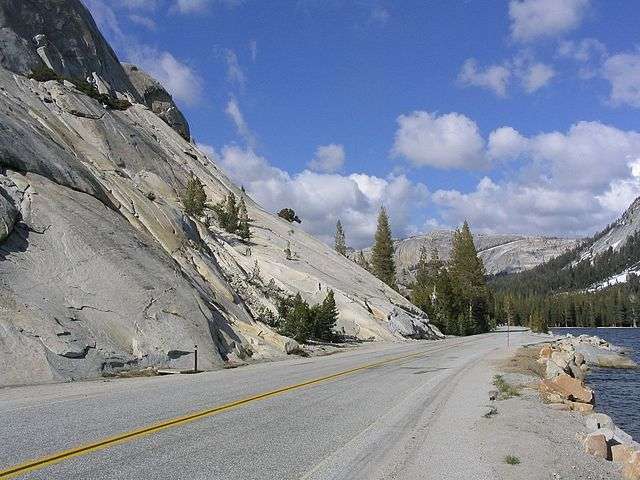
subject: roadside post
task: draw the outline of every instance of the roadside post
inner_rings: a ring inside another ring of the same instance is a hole
[[[196,344],[194,347],[194,373],[197,373],[198,369],[198,349]]]

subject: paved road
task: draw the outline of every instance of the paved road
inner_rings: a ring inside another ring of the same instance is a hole
[[[0,470],[162,422],[196,412],[209,411],[208,415],[113,443],[68,457],[22,474],[19,478],[42,479],[261,479],[301,479],[410,478],[401,472],[412,469],[398,458],[415,456],[409,441],[415,437],[414,426],[445,408],[453,387],[467,381],[472,367],[506,347],[506,334],[499,333],[435,342],[415,342],[399,344],[371,344],[339,354],[320,358],[296,358],[235,369],[191,375],[104,381],[0,390]],[[211,413],[211,408],[338,373],[336,377],[283,391]],[[535,341],[535,337],[523,332],[510,335],[513,344]]]

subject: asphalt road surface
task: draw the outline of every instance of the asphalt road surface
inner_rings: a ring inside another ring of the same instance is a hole
[[[0,389],[0,478],[59,479],[280,479],[435,478],[416,468],[416,457],[421,465],[429,465],[430,448],[425,439],[431,424],[456,431],[455,412],[446,412],[454,388],[484,389],[478,378],[488,357],[506,351],[506,334],[498,333],[433,342],[373,343],[335,355],[312,358],[297,358],[208,373]],[[539,337],[522,332],[511,334],[511,345],[540,341]],[[458,432],[457,438],[464,438],[464,432]]]

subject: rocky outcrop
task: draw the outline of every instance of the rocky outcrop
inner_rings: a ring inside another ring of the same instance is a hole
[[[400,341],[405,334],[415,338],[441,338],[441,334],[404,297],[326,245],[244,197],[251,220],[252,239],[249,243],[220,229],[212,212],[196,219],[185,214],[180,198],[191,175],[201,180],[210,205],[230,194],[244,195],[213,162],[149,108],[139,102],[124,111],[108,109],[67,82],[38,82],[21,75],[25,70],[12,59],[16,51],[25,58],[34,51],[30,36],[43,32],[58,51],[69,75],[91,70],[113,89],[125,91],[133,99],[142,95],[132,85],[78,0],[12,0],[1,3],[3,38],[22,39],[22,43],[0,43],[3,62],[0,77],[0,386],[96,377],[124,369],[153,367],[190,368],[194,346],[198,345],[201,368],[219,368],[225,364],[283,356],[301,350],[299,344],[278,334],[271,325],[280,298],[298,293],[310,304],[320,303],[332,289],[339,313],[338,330],[346,336]]]
[[[544,377],[538,385],[542,399],[553,408],[560,407],[585,414],[585,424],[587,432],[582,441],[586,453],[604,459],[613,461],[622,465],[625,478],[633,480],[640,478],[636,476],[640,449],[640,444],[634,441],[631,436],[615,425],[610,417],[601,413],[593,413],[594,397],[592,390],[585,386],[583,379],[589,365],[606,367],[612,362],[617,365],[628,365],[627,359],[616,347],[597,337],[584,335],[578,337],[568,336],[540,349],[538,361],[544,366]]]
[[[171,96],[162,85],[148,74],[135,65],[125,63],[123,66],[130,80],[144,104],[148,107],[168,124],[172,128],[188,141],[190,140],[190,132],[188,123],[181,111],[177,107]]]
[[[131,95],[138,99],[135,91],[112,49],[100,33],[92,17],[80,0],[3,0],[0,4],[0,65],[6,69],[19,74],[26,74],[35,67],[44,64],[61,75],[70,78],[89,79],[104,93],[113,93],[118,92]]]

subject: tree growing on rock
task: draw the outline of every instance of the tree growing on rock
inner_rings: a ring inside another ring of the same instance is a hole
[[[396,288],[394,253],[394,248],[388,216],[386,210],[383,205],[380,210],[378,217],[377,226],[374,245],[372,249],[371,265],[374,275],[392,288]]]
[[[282,208],[278,213],[278,217],[282,218],[291,223],[295,222],[297,223],[301,223],[302,221],[296,214],[294,210],[290,208]]]
[[[364,255],[363,251],[361,250],[360,250],[356,258],[356,263],[361,267],[368,271],[370,271],[371,268],[369,263]]]
[[[318,306],[315,313],[314,337],[320,340],[331,341],[334,337],[334,330],[338,317],[338,313],[333,290],[330,290],[320,306]]]
[[[239,227],[239,208],[236,202],[236,198],[233,192],[230,192],[225,199],[213,206],[213,209],[217,215],[220,226],[222,228],[229,233],[236,234]]]
[[[238,234],[242,239],[246,241],[250,240],[251,236],[250,225],[250,221],[246,205],[243,196],[240,200],[238,210]]]
[[[182,197],[182,202],[186,213],[191,216],[196,217],[202,216],[204,210],[207,197],[202,184],[196,176],[192,176],[189,180],[185,191]]]
[[[336,224],[335,243],[335,251],[344,256],[347,256],[347,250],[345,234],[340,220],[338,219]]]
[[[295,296],[281,299],[278,306],[278,311],[279,319],[277,323],[277,328],[280,334],[290,337],[301,343],[305,343],[311,338],[319,340],[330,341],[334,339],[334,334],[333,330],[337,320],[338,312],[333,291],[329,291],[324,301],[320,304],[312,306],[302,299],[300,293],[296,294]]]

